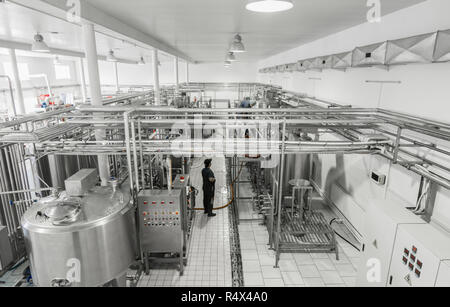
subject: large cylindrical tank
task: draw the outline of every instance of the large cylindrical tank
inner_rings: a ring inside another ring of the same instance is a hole
[[[283,196],[290,196],[292,192],[292,186],[288,184],[290,180],[295,179],[301,179],[310,180],[310,172],[311,154],[285,154],[285,162],[283,172]],[[297,134],[290,134],[288,140],[290,141],[311,140],[306,137],[302,137]]]
[[[57,196],[53,196],[42,200],[27,211],[22,218],[22,224],[26,246],[30,262],[33,281],[35,285],[44,287],[55,286],[88,287],[102,286],[123,276],[136,257],[134,211],[129,191],[124,183],[123,189],[114,186],[106,187],[93,187],[82,197],[70,197],[64,192]]]

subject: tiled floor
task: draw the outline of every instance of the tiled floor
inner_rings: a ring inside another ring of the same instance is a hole
[[[251,287],[256,286],[279,287],[289,286],[300,287],[312,286],[315,287],[326,287],[354,286],[357,266],[359,261],[359,252],[338,237],[340,256],[340,261],[336,260],[335,254],[327,254],[323,253],[313,254],[308,253],[306,254],[282,253],[280,259],[279,268],[274,268],[275,262],[275,252],[268,247],[269,237],[266,226],[261,225],[259,221],[241,221],[239,226],[243,263],[245,286]],[[254,216],[248,209],[253,207],[246,202],[240,209],[240,217],[246,217]],[[332,212],[324,207],[320,208],[328,220],[334,217]],[[245,170],[241,176],[245,179],[248,174]],[[341,226],[339,230],[348,236],[348,234]]]
[[[231,264],[229,232],[229,227],[228,208],[222,210],[216,211],[217,216],[213,218],[209,218],[201,211],[197,212],[193,226],[191,244],[189,250],[188,264],[185,269],[184,275],[180,276],[176,266],[170,265],[153,264],[149,276],[143,275],[138,284],[139,287],[167,286],[194,287],[216,286],[223,287],[229,287],[232,285]],[[225,158],[214,158],[212,167],[217,179],[216,186],[215,207],[222,206],[228,202],[228,190],[226,178]],[[191,170],[192,178],[192,185],[200,191],[196,200],[197,207],[203,207],[203,196],[201,192],[202,183],[201,172],[203,165],[203,159],[196,159],[193,164],[194,166]]]

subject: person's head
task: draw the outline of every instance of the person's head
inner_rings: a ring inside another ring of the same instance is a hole
[[[207,168],[211,167],[212,163],[212,159],[208,159],[204,161],[205,167],[206,168]]]

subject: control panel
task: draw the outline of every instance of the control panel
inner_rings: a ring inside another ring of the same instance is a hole
[[[450,259],[450,237],[432,226],[428,224],[422,224],[420,225],[400,225],[398,229],[391,261],[388,286],[401,287],[434,287],[436,285],[441,264]]]
[[[141,241],[141,245],[143,252],[154,253],[173,253],[182,251],[183,246],[182,217],[181,205],[183,200],[181,190],[144,190],[138,196],[138,205],[140,218],[139,223]]]

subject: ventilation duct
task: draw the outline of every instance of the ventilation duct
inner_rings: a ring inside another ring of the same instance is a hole
[[[286,72],[293,72],[297,70],[297,63],[289,63],[291,64],[287,64],[286,67]]]
[[[438,31],[437,34],[435,50],[433,60],[436,62],[445,62],[450,61],[450,30],[446,30],[444,31]]]
[[[382,42],[384,43],[379,43],[366,46],[360,47],[355,48],[353,52],[352,65],[354,67],[364,67],[380,65],[386,65],[386,60],[387,42]]]
[[[332,61],[332,69],[346,69],[352,67],[352,62],[353,52],[346,52],[337,54],[331,56],[333,60]]]
[[[421,35],[387,42],[386,65],[404,64],[417,63],[427,63],[433,61],[433,57],[434,49],[436,42],[437,32],[434,33]]]
[[[364,46],[355,48],[353,51],[298,61],[296,66],[296,70],[302,72],[309,70],[319,70],[331,68],[334,69],[346,69],[352,67],[386,66],[399,64],[420,63],[445,62],[450,61],[450,30],[445,30],[432,33],[426,34]]]

